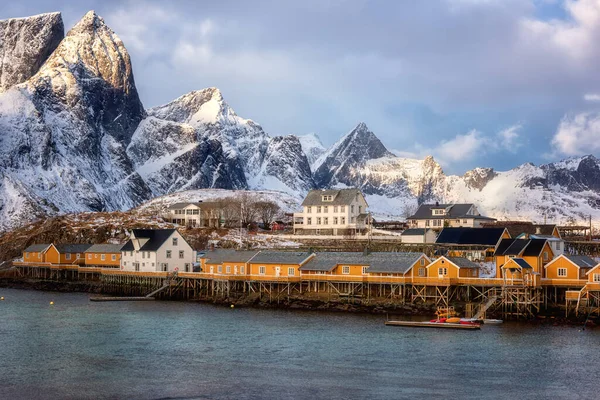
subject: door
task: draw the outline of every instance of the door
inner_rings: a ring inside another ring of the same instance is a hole
[[[276,266],[275,269],[275,276],[278,277],[280,276],[280,266]]]
[[[210,266],[210,274],[213,274],[214,272],[214,266]]]
[[[236,266],[234,266],[234,274],[237,275],[238,273],[238,267]]]

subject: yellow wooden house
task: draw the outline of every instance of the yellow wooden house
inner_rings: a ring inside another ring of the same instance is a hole
[[[91,245],[89,244],[52,244],[44,253],[45,262],[56,265],[61,264],[82,265],[86,262],[84,256],[86,251]]]
[[[434,282],[436,280],[444,284],[450,284],[457,283],[460,278],[479,278],[480,268],[479,264],[475,263],[464,257],[450,257],[442,256],[432,261],[426,268],[428,281]]]
[[[535,277],[535,285],[541,284],[541,278],[543,271],[543,267],[551,261],[554,257],[553,251],[545,239],[503,239],[500,243],[495,253],[496,275],[497,278],[504,278],[503,272],[509,270],[502,267],[514,258],[519,258],[524,260],[526,264],[532,268],[531,275]],[[511,271],[511,277],[513,276]]]
[[[84,251],[84,259],[85,257],[84,265],[87,267],[116,268],[120,268],[122,244],[94,244]]]
[[[580,282],[585,283],[588,277],[587,274],[592,268],[596,266],[597,262],[588,256],[582,255],[574,255],[562,254],[545,265],[543,277],[546,282],[550,284],[560,285],[562,284],[567,285],[572,282]]]
[[[315,253],[295,251],[260,251],[249,260],[249,280],[292,282],[301,280],[300,273],[300,268],[315,256]]]
[[[27,247],[23,252],[23,262],[33,264],[46,262],[45,257],[46,251],[53,245],[49,244],[34,244]]]
[[[244,280],[250,275],[250,268],[249,261],[259,252],[255,251],[242,251],[227,249],[215,249],[207,252],[200,256],[200,265],[202,273],[211,277],[220,279],[239,280]]]

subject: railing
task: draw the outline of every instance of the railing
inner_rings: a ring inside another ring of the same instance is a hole
[[[453,285],[458,283],[458,278],[444,278],[424,277],[412,277],[412,284],[424,285],[441,286],[446,286]]]
[[[576,286],[583,287],[588,282],[584,279],[570,279],[552,278],[554,279],[546,278],[541,278],[541,286]]]
[[[587,282],[586,284],[586,288],[587,290],[596,291],[600,291],[600,282]]]

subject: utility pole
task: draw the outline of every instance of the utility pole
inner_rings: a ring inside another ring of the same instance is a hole
[[[592,239],[592,216],[590,213],[589,220],[589,227],[590,231],[589,232],[589,240],[591,243]]]

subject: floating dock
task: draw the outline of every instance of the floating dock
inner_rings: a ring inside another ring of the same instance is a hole
[[[92,297],[91,296],[90,301],[98,302],[109,301],[153,301],[156,299],[153,297]]]
[[[410,321],[397,321],[391,320],[385,322],[385,325],[394,326],[417,327],[431,328],[454,329],[479,330],[481,326],[478,324],[470,324],[448,323],[441,323],[425,321],[424,322]]]

